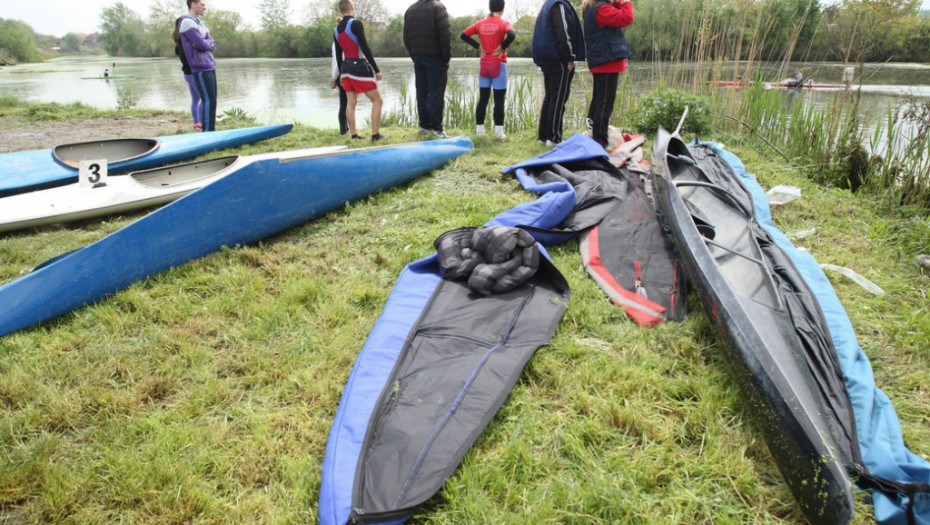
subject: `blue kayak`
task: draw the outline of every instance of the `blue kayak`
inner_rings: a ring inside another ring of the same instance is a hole
[[[108,174],[115,174],[144,169],[188,159],[213,151],[245,145],[286,134],[293,128],[292,124],[284,124],[217,131],[206,133],[195,132],[154,138],[131,138],[93,141],[59,145],[52,149],[32,150],[0,154],[0,197],[78,182],[78,161],[108,159]]]
[[[0,335],[8,334],[63,314],[115,292],[141,279],[228,246],[253,243],[373,193],[414,179],[471,150],[474,144],[466,136],[418,143],[350,150],[322,155],[315,149],[242,157],[229,168],[229,173],[211,184],[159,209],[94,243],[46,262],[27,275],[0,288]],[[115,257],[121,262],[117,265],[111,264]]]

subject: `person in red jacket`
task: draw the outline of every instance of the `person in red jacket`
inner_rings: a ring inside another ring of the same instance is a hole
[[[584,22],[585,43],[588,66],[593,78],[593,93],[587,116],[592,127],[592,138],[603,146],[608,145],[608,128],[617,92],[619,74],[627,69],[627,59],[631,57],[630,49],[622,28],[629,26],[633,22],[634,12],[632,3],[627,0],[584,0],[582,11]]]
[[[505,0],[489,0],[490,13],[488,17],[472,24],[461,33],[460,38],[476,49],[482,49],[479,72],[479,98],[476,108],[476,134],[482,137],[485,133],[484,123],[492,88],[494,92],[494,107],[493,118],[495,126],[495,137],[501,139],[505,138],[503,127],[505,111],[504,107],[507,85],[506,49],[515,39],[515,31],[511,24],[501,18],[505,4]],[[472,37],[478,34],[481,44]]]

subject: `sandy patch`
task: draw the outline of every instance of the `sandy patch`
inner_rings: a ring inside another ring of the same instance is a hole
[[[189,119],[183,119],[170,114],[143,117],[114,117],[42,122],[34,122],[23,125],[10,126],[0,119],[0,153],[25,150],[50,148],[57,145],[92,140],[118,138],[148,138],[157,136],[193,132]]]

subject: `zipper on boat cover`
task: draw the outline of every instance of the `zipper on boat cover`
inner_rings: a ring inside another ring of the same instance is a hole
[[[393,371],[385,384],[385,388],[376,403],[374,415],[378,413],[386,392],[390,391],[386,387],[392,384],[408,352],[420,325],[434,303],[445,283],[444,278],[440,280],[429,299],[424,306],[416,321],[412,326],[405,340],[403,350],[399,355]],[[352,503],[350,515],[347,524],[351,525],[363,523],[364,510],[357,506],[356,495],[360,493],[362,478],[362,458],[369,445],[372,432],[371,417],[360,449],[360,456],[356,466],[355,478],[353,484]],[[401,517],[407,514],[400,514],[395,517]]]
[[[403,487],[397,497],[395,504],[404,496],[414,480],[424,457],[434,442],[434,438],[456,410],[460,402],[469,389],[474,379],[493,353],[503,347],[509,339],[526,305],[535,294],[536,285],[532,285],[531,291],[525,295],[506,332],[498,343],[488,348],[466,380],[454,402],[447,412],[434,427],[432,433],[411,470]],[[397,508],[376,514],[373,518],[366,517],[365,511],[356,504],[355,498],[360,492],[362,478],[359,474],[362,470],[362,461],[358,462],[355,486],[353,490],[353,504],[347,525],[355,525],[365,523],[370,519],[381,521],[403,517],[411,514],[417,507]],[[412,342],[413,336],[417,331],[423,318],[429,311],[436,298],[446,283],[444,279],[437,288],[407,339],[404,350],[398,360],[397,365],[391,375],[387,385],[394,383]],[[368,448],[372,427],[368,427],[362,449],[363,456]],[[456,336],[445,338],[475,342],[479,344],[484,343],[471,338]],[[386,394],[394,390],[385,388],[376,406],[381,407]],[[486,426],[494,414],[482,419],[482,429]]]

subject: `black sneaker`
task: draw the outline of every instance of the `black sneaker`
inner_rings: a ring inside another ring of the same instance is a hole
[[[351,138],[357,140],[358,140],[366,138],[357,134],[353,134],[352,136],[351,134]]]
[[[377,141],[389,139],[391,137],[377,133],[373,135],[372,134],[371,140],[373,141]]]

